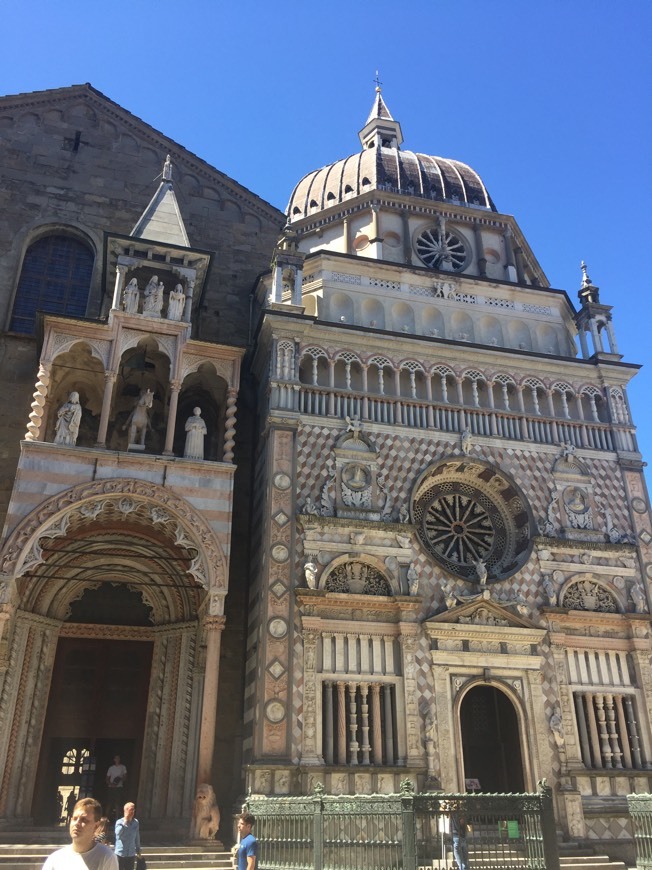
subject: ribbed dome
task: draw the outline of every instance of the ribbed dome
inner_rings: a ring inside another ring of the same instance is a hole
[[[467,165],[455,160],[400,150],[400,125],[394,121],[379,92],[368,121],[360,136],[364,146],[363,151],[305,175],[294,189],[287,210],[289,221],[300,219],[372,190],[382,190],[439,201],[444,201],[496,210],[487,190],[478,174]]]

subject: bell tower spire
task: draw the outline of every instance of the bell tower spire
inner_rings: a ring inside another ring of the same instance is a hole
[[[394,120],[382,96],[381,85],[377,71],[375,81],[376,85],[374,101],[365,125],[358,135],[364,149],[386,147],[398,149],[403,141],[402,133],[400,124]]]

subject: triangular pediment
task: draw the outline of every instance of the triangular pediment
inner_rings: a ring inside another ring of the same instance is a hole
[[[143,145],[156,151],[162,162],[169,153],[173,162],[185,171],[191,173],[221,191],[231,199],[274,221],[282,220],[283,216],[279,210],[240,184],[118,104],[88,83],[66,87],[0,97],[0,121],[9,122],[29,114],[39,118],[50,110],[58,110],[64,113],[73,112],[79,119],[79,129],[84,130],[100,116],[137,140]]]
[[[424,626],[443,624],[445,625],[456,624],[467,626],[481,626],[531,629],[537,627],[528,619],[516,614],[492,600],[482,596],[478,596],[468,603],[461,603],[454,607],[432,617],[425,621]]]

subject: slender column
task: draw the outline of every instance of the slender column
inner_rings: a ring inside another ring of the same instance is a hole
[[[358,725],[357,718],[356,689],[357,687],[355,683],[348,683],[349,703],[349,727],[350,739],[349,743],[350,757],[349,763],[352,765],[358,765],[358,755],[359,745],[356,738]]]
[[[302,268],[296,266],[292,302],[296,306],[302,306],[302,285],[303,273]]]
[[[519,283],[523,284],[525,283],[525,279],[523,261],[523,255],[522,248],[516,244],[514,247],[515,261],[517,276]]]
[[[174,380],[170,382],[171,391],[168,412],[166,435],[163,455],[170,456],[174,455],[173,450],[173,446],[176,424],[176,419],[180,386],[180,381]]]
[[[236,417],[236,406],[238,391],[234,388],[227,389],[227,401],[225,417],[224,451],[223,462],[233,462],[234,454]]]
[[[389,766],[394,764],[394,746],[391,689],[390,685],[383,685],[384,698],[385,726],[384,730],[385,740],[385,764]]]
[[[527,425],[527,421],[525,417],[525,409],[523,393],[523,388],[521,385],[517,385],[516,390],[517,401],[520,415],[521,413],[520,421],[521,437],[526,441],[529,437]]]
[[[609,340],[610,349],[611,353],[617,354],[618,350],[614,332],[613,328],[613,324],[610,320],[605,323],[605,328],[607,332]]]
[[[346,254],[350,253],[350,242],[349,221],[348,217],[344,217],[342,224],[343,230],[344,252]]]
[[[642,757],[638,732],[638,728],[634,712],[632,700],[630,696],[625,696],[625,706],[627,713],[627,721],[631,744],[631,749],[634,761],[634,765],[637,769],[642,767]]]
[[[567,395],[565,390],[560,393],[561,402],[562,404],[562,410],[565,418],[570,420],[570,416]]]
[[[329,388],[330,390],[328,400],[328,415],[333,417],[335,412],[334,399],[335,375],[335,361],[331,359],[328,360],[329,366]]]
[[[370,755],[371,747],[369,743],[369,708],[368,701],[369,685],[366,683],[360,683],[361,703],[361,728],[362,744],[361,748],[362,752],[362,764],[366,765],[370,765]]]
[[[548,406],[549,416],[554,418],[556,415],[554,404],[553,391],[547,388],[546,394]]]
[[[340,765],[346,765],[346,711],[345,682],[337,682],[338,701],[337,704],[338,728],[338,758],[337,763]]]
[[[480,224],[476,221],[473,226],[477,260],[478,272],[481,277],[486,277],[487,258],[484,255],[484,248]]]
[[[409,218],[408,213],[402,209],[401,214],[403,242],[403,252],[404,262],[410,266],[412,263],[412,249],[409,225]]]
[[[363,364],[362,367],[362,390],[363,394],[362,405],[362,419],[369,419],[369,411],[368,388],[368,366]]]
[[[277,263],[276,262],[274,270],[272,287],[271,300],[274,303],[280,303],[282,299],[282,266]]]
[[[608,768],[612,767],[612,754],[609,742],[604,705],[604,696],[601,694],[595,694],[595,700],[600,738],[601,750],[601,754],[604,761],[604,766]]]
[[[515,282],[517,278],[516,271],[512,240],[512,235],[511,230],[507,229],[503,235],[505,247],[506,263],[505,267],[507,280]]]
[[[580,345],[583,358],[588,359],[590,355],[588,346],[586,338],[586,333],[584,329],[580,329],[578,333],[579,337]]]
[[[333,733],[333,683],[326,681],[324,690],[325,712],[325,725],[324,744],[322,749],[324,757],[325,763],[329,765],[333,763],[333,752],[334,748]]]
[[[625,712],[623,706],[623,695],[616,694],[615,699],[618,723],[618,729],[621,736],[621,743],[624,759],[625,768],[632,768],[632,759],[626,722]]]
[[[597,325],[594,319],[589,320],[589,326],[591,334],[593,340],[594,350],[596,353],[602,351],[602,343],[597,327]]]
[[[116,265],[116,276],[112,306],[112,310],[120,310],[121,308],[122,295],[125,279],[128,269],[127,265]]]
[[[426,411],[427,417],[427,424],[430,429],[434,428],[434,417],[432,405],[433,399],[431,374],[426,374],[425,379],[426,393],[426,397],[428,404]]]
[[[381,725],[380,684],[375,683],[371,685],[372,695],[372,743],[373,763],[377,765],[382,765],[382,730]]]
[[[110,413],[114,385],[118,373],[110,371],[105,371],[104,376],[105,382],[101,412],[96,447],[102,448],[106,448],[106,438]]]
[[[595,422],[599,422],[599,415],[597,410],[596,399],[595,394],[588,394],[592,418]]]
[[[205,619],[204,627],[206,634],[206,661],[200,723],[197,784],[206,783],[211,785],[212,781],[213,758],[216,732],[217,696],[218,691],[221,636],[225,622],[225,616],[210,616]]]
[[[449,403],[448,394],[448,390],[446,376],[445,374],[440,375],[442,395],[442,403]]]
[[[464,405],[463,392],[463,380],[460,376],[455,378],[456,384],[458,405]]]
[[[511,411],[510,407],[508,385],[506,382],[501,382],[501,387],[503,403],[505,411]]]
[[[540,416],[541,412],[538,399],[538,389],[535,387],[531,387],[531,391],[533,406],[536,415]]]
[[[588,716],[589,728],[591,740],[592,752],[595,767],[600,768],[604,767],[601,755],[599,738],[594,705],[594,696],[590,693],[586,693],[585,697]]]
[[[185,300],[183,316],[183,321],[187,323],[191,322],[192,303],[195,283],[195,279],[188,279],[185,288]]]
[[[41,431],[41,427],[46,421],[42,419],[44,414],[44,407],[46,402],[51,375],[51,365],[48,363],[41,363],[39,370],[31,407],[25,440],[32,441],[40,440]]]
[[[618,735],[616,727],[616,713],[614,707],[614,696],[611,694],[605,694],[605,708],[607,723],[607,727],[612,754],[612,759],[613,767],[622,769],[622,752],[619,746]]]
[[[583,699],[583,695],[577,692],[574,696],[577,719],[579,733],[582,758],[586,767],[591,767],[591,756],[589,740],[587,729],[587,725]]]

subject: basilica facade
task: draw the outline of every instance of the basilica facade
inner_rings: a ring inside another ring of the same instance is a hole
[[[105,767],[120,753],[142,821],[193,835],[192,804],[198,786],[211,786],[225,815],[244,793],[309,794],[318,782],[330,793],[392,793],[406,777],[420,790],[532,791],[543,777],[553,786],[559,831],[570,840],[630,840],[626,794],[649,791],[652,767],[650,594],[652,527],[647,494],[626,389],[637,369],[618,352],[610,308],[583,266],[573,300],[552,287],[513,217],[498,211],[480,176],[466,164],[404,149],[402,129],[378,91],[355,154],[301,178],[284,215],[87,85],[0,99],[0,125],[8,153],[2,230],[3,381],[8,385],[2,427],[3,532],[0,640],[0,824],[6,827],[48,821],[56,788],[86,789],[102,796]]]

